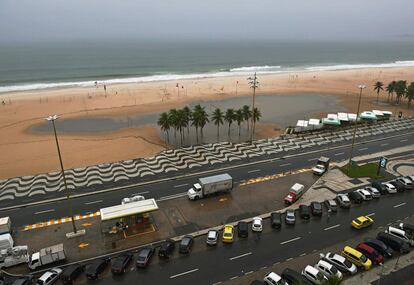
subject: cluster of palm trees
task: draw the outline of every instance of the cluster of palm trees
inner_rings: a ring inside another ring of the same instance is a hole
[[[388,84],[385,88],[385,89],[388,93],[388,101],[390,101],[390,96],[391,98],[391,102],[393,102],[393,100],[396,104],[400,104],[401,99],[406,98],[407,100],[408,107],[410,108],[411,104],[411,101],[414,100],[414,82],[412,82],[408,85],[407,86],[407,81],[403,80],[398,80],[400,81],[393,81]],[[380,92],[384,90],[384,83],[379,81],[374,84],[374,91],[376,91],[377,95],[377,102],[378,104],[379,96]],[[394,93],[395,95],[395,101],[394,100]]]
[[[206,124],[210,122],[210,116],[205,109],[206,108],[197,103],[192,110],[187,106],[181,109],[171,109],[167,112],[161,113],[157,123],[160,126],[161,130],[165,132],[167,141],[169,144],[169,134],[170,130],[174,130],[174,134],[175,142],[177,142],[177,132],[180,137],[180,145],[182,145],[185,138],[185,130],[187,130],[188,137],[190,133],[190,126],[195,127],[197,144],[199,141],[199,131],[200,129],[201,140],[203,140],[203,130]],[[236,110],[234,109],[228,109],[224,112],[220,108],[216,108],[211,115],[211,120],[217,127],[217,140],[219,140],[220,134],[220,126],[227,122],[228,128],[228,136],[230,136],[231,126],[233,123],[237,123],[238,127],[238,134],[240,140],[241,128],[242,123],[246,123],[247,130],[251,129],[251,139],[253,138],[256,122],[260,120],[261,116],[261,112],[256,108],[252,111],[248,105],[245,105],[241,108]]]

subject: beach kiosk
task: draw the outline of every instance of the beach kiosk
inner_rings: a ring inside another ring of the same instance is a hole
[[[347,113],[339,112],[338,114],[338,118],[343,126],[349,125],[350,119],[349,121],[348,115]]]
[[[320,119],[316,119],[312,118],[308,120],[308,126],[313,130],[317,130],[322,128],[323,126],[320,121]]]
[[[332,117],[330,118],[322,118],[322,120],[321,120],[324,127],[325,128],[333,128],[341,126],[341,123],[338,118],[334,118]]]
[[[295,128],[295,132],[297,133],[301,132],[306,131],[309,129],[308,126],[308,121],[304,120],[298,120]]]
[[[145,227],[145,225],[149,223],[149,213],[150,213],[159,209],[155,199],[147,199],[143,200],[109,207],[100,209],[101,227],[102,233],[109,234],[115,234],[120,231],[124,231],[130,228]]]
[[[369,122],[373,123],[371,122],[375,122],[377,121],[377,117],[373,112],[367,111],[363,111],[365,112],[360,113],[359,118],[363,121]]]

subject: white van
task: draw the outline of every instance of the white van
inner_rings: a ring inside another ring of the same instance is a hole
[[[403,240],[410,244],[410,246],[414,246],[414,240],[403,230],[390,226],[384,231],[387,233]]]

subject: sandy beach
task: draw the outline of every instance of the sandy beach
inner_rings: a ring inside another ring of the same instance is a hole
[[[132,84],[117,84],[106,86],[106,93],[102,86],[94,87],[39,90],[30,92],[2,93],[0,97],[4,102],[1,106],[0,125],[1,130],[0,143],[0,151],[2,155],[0,162],[0,178],[7,178],[59,170],[59,165],[54,138],[51,134],[40,134],[27,131],[33,125],[44,123],[44,118],[51,114],[57,114],[64,118],[70,118],[90,116],[95,117],[114,117],[167,111],[171,108],[180,108],[192,101],[219,100],[240,96],[250,95],[251,91],[245,77],[222,77],[190,80],[153,82]],[[358,91],[357,84],[366,84],[368,88],[364,90],[361,110],[378,109],[382,110],[401,111],[406,115],[414,115],[414,108],[408,109],[404,100],[399,107],[386,103],[388,95],[385,91],[381,93],[379,106],[376,102],[376,94],[371,86],[377,81],[382,81],[386,85],[393,80],[401,80],[414,81],[414,68],[373,68],[350,70],[273,74],[259,75],[260,83],[257,100],[266,94],[314,93],[336,95],[340,100],[341,106],[350,112],[356,112],[356,103]],[[66,169],[154,155],[163,150],[166,146],[155,123],[106,133],[59,134],[63,159]],[[278,124],[258,123],[256,139],[279,135]],[[320,117],[330,111],[313,114]]]

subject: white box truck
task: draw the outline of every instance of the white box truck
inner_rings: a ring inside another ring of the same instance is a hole
[[[10,233],[11,231],[11,219],[8,217],[3,217],[1,218],[0,219],[0,234]]]
[[[233,187],[233,181],[232,177],[228,174],[222,174],[218,175],[208,177],[199,178],[198,183],[195,183],[191,189],[189,189],[187,193],[190,200],[194,200],[199,199],[212,194],[220,192],[225,192],[230,191]]]
[[[32,270],[33,270],[41,266],[42,266],[60,261],[66,259],[63,243],[41,249],[39,252],[33,253],[29,261],[28,267]]]
[[[17,247],[13,247],[6,249],[4,249],[0,251],[0,269],[2,268],[6,268],[14,266],[19,264],[26,263],[29,261],[29,256],[28,247],[26,246],[15,246]]]
[[[4,234],[0,235],[0,250],[6,249],[10,248],[14,246],[14,242],[12,236],[8,233],[6,234]]]

